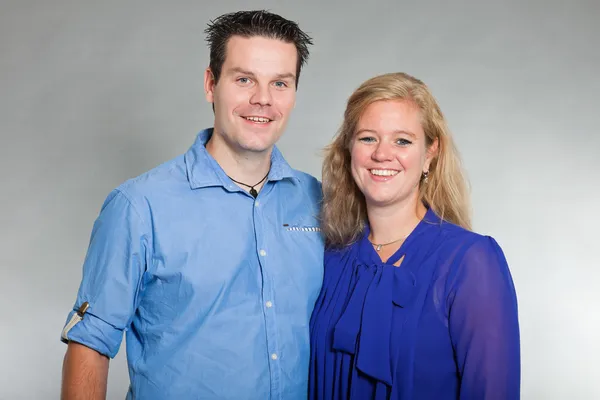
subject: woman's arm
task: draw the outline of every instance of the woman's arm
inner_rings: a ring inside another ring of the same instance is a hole
[[[520,341],[516,293],[506,259],[499,245],[490,237],[481,237],[465,251],[464,256],[452,273],[450,289],[448,295],[449,327],[460,378],[460,399],[503,399],[518,400],[520,396]]]

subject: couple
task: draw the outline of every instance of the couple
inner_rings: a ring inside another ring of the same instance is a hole
[[[520,357],[516,296],[509,270],[500,246],[491,238],[469,231],[468,195],[457,155],[443,115],[425,84],[401,72],[379,76],[364,82],[349,98],[341,129],[325,154],[322,189],[317,179],[291,168],[274,145],[284,130],[295,101],[300,71],[307,59],[311,40],[295,23],[265,11],[228,13],[211,22],[207,30],[211,63],[204,76],[206,98],[214,106],[214,128],[202,131],[190,149],[183,155],[119,186],[108,195],[93,228],[77,299],[61,335],[68,346],[63,367],[62,399],[104,399],[110,358],[116,356],[125,331],[131,385],[126,398],[131,399],[519,399]]]

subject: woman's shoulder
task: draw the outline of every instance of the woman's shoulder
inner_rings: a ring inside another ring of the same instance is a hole
[[[440,225],[440,248],[444,250],[450,251],[455,254],[462,252],[465,252],[475,247],[485,250],[493,251],[500,248],[495,238],[489,235],[467,229],[458,225],[443,220]]]
[[[446,277],[442,280],[447,284],[446,291],[454,290],[459,286],[465,286],[464,282],[482,282],[486,280],[500,281],[510,274],[506,257],[503,250],[494,237],[474,231],[469,230],[454,224],[444,222],[440,227],[441,232],[438,238],[437,251],[435,259],[438,263],[438,277]]]
[[[324,254],[324,262],[325,266],[332,265],[344,264],[356,257],[356,254],[358,245],[358,241],[348,245],[335,247],[333,246],[326,246]]]

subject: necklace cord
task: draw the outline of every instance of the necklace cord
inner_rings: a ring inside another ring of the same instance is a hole
[[[257,197],[258,193],[255,189],[255,185],[256,186],[262,183],[268,177],[270,170],[267,173],[260,181],[253,185],[251,185],[238,181],[227,175],[232,181],[236,183],[247,187],[250,188],[250,194],[255,198]]]

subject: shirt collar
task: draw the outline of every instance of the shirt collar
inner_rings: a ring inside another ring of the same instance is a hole
[[[233,188],[238,189],[213,157],[208,152],[205,146],[213,133],[214,128],[209,128],[199,132],[194,143],[185,154],[184,158],[189,182],[192,189],[214,186],[221,186],[231,190]],[[274,146],[271,155],[271,166],[267,180],[270,181],[278,181],[284,179],[290,179],[295,182],[299,180],[294,174],[292,169],[276,146]]]

